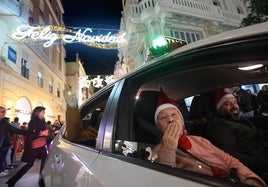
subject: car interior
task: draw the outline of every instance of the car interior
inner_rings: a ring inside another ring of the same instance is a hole
[[[216,91],[220,88],[230,88],[239,85],[252,89],[253,92],[256,96],[260,90],[262,85],[268,84],[268,61],[260,61],[258,62],[248,62],[227,64],[202,67],[194,69],[171,73],[149,81],[140,84],[140,86],[136,93],[136,98],[134,102],[134,106],[133,129],[135,137],[126,141],[135,142],[136,152],[134,155],[132,150],[130,154],[124,154],[124,155],[146,160],[149,156],[149,153],[145,151],[148,146],[152,148],[160,141],[162,134],[155,126],[154,117],[154,113],[156,109],[156,105],[160,87],[163,87],[168,96],[178,103],[180,111],[181,111],[184,117],[186,130],[187,130],[188,134],[201,136],[206,138],[206,129],[207,121],[216,115],[215,102]],[[257,128],[268,130],[267,121],[268,123],[268,116],[259,115],[247,118],[256,124]],[[249,66],[253,64],[262,64],[262,67],[251,70],[242,70],[238,68]],[[129,145],[126,147],[131,147],[130,149],[134,148]]]
[[[138,91],[137,95],[139,98],[136,102],[135,110],[135,115],[141,117],[149,123],[154,125],[153,115],[156,108],[157,95],[161,86],[163,87],[167,95],[178,103],[185,120],[187,130],[191,133],[190,127],[194,125],[194,119],[201,118],[211,118],[216,114],[215,103],[215,96],[218,89],[224,87],[229,88],[238,85],[251,85],[255,89],[258,84],[268,84],[268,61],[262,61],[257,64],[263,64],[263,66],[257,69],[247,71],[238,69],[252,63],[247,62],[243,63],[226,65],[222,65],[200,68],[177,73],[170,74],[148,82],[142,85]],[[136,140],[140,140],[143,136],[146,142],[153,142],[148,140],[147,140],[150,136],[144,136],[142,131],[140,136],[139,134]],[[192,98],[190,105],[186,106],[184,100],[191,97]],[[262,88],[258,87],[259,90],[255,90],[255,95]],[[268,128],[261,124],[259,127]]]

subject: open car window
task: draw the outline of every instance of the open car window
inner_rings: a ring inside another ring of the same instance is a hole
[[[156,108],[156,104],[160,87],[164,88],[166,94],[175,101],[177,102],[185,120],[185,125],[188,132],[194,135],[194,130],[193,125],[196,122],[190,109],[195,96],[204,95],[207,103],[208,111],[204,108],[200,111],[205,113],[208,117],[212,117],[216,114],[215,107],[215,98],[216,92],[219,88],[228,87],[232,87],[238,85],[243,85],[249,89],[253,89],[257,95],[263,85],[268,84],[268,58],[262,45],[249,44],[248,41],[245,43],[231,43],[230,46],[225,45],[192,51],[184,54],[175,55],[169,58],[158,61],[158,66],[150,66],[139,74],[129,78],[126,82],[124,93],[128,101],[120,105],[119,113],[123,113],[126,109],[131,113],[123,120],[119,119],[117,126],[114,147],[114,152],[130,158],[135,158],[142,160],[149,161],[150,157],[150,150],[161,140],[161,134],[156,128],[154,119],[154,115]],[[246,70],[242,69],[257,64],[261,64],[261,66],[255,69]],[[198,136],[206,137],[202,132],[198,132]],[[267,118],[263,120],[267,122]],[[176,175],[179,173],[172,173]]]

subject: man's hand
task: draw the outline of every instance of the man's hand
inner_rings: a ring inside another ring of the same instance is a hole
[[[48,136],[48,130],[46,129],[47,130],[40,131],[39,136]]]

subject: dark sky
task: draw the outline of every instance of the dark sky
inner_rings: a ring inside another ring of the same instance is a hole
[[[63,19],[66,27],[79,27],[97,29],[111,29],[112,32],[117,33],[120,27],[120,23],[122,8],[122,0],[92,0],[88,1],[84,0],[62,0],[63,7],[65,12],[63,15]],[[90,47],[83,44],[76,43],[74,44],[65,44],[66,53],[66,62],[71,61],[75,61],[76,53],[78,53],[81,60],[84,65],[85,70],[87,74],[93,75],[100,74],[113,74],[114,63],[118,60],[117,55],[117,50],[97,49],[99,48]]]

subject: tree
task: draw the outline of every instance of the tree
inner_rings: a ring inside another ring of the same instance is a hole
[[[247,0],[246,3],[247,4],[248,4],[249,13],[247,17],[242,20],[241,25],[242,26],[247,26],[252,25],[258,23],[264,22],[268,20],[268,0]]]

